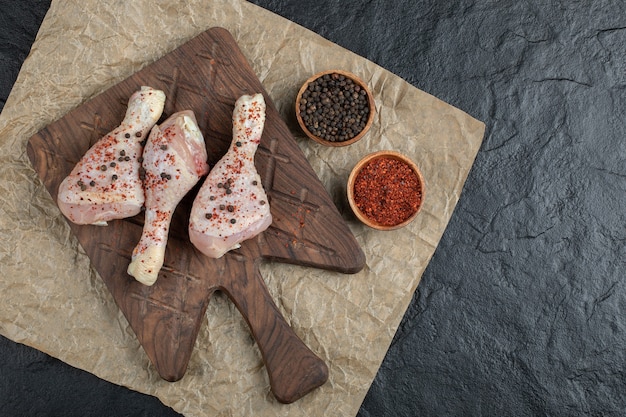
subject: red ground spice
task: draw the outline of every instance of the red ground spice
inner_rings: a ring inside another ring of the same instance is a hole
[[[386,157],[380,157],[369,161],[356,176],[354,184],[354,201],[361,212],[366,216],[382,226],[394,226],[406,220],[417,211],[421,203],[422,192],[418,177],[408,164],[400,160]]]

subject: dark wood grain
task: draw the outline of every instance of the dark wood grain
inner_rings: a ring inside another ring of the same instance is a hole
[[[164,90],[168,99],[162,119],[179,110],[192,109],[205,136],[211,166],[224,154],[231,140],[233,110],[236,99],[243,94],[263,93],[267,104],[266,126],[255,161],[270,199],[273,222],[267,231],[217,260],[205,257],[190,244],[187,233],[188,218],[196,187],[181,203],[174,214],[164,266],[155,285],[149,288],[137,282],[126,273],[132,250],[140,238],[143,222],[142,215],[110,223],[107,227],[69,225],[129,322],[149,358],[162,378],[173,382],[184,376],[211,295],[217,290],[225,291],[248,323],[262,354],[274,395],[280,402],[293,402],[325,382],[328,377],[327,365],[305,345],[289,326],[272,300],[259,271],[261,258],[353,274],[363,268],[364,254],[247,61],[229,32],[221,28],[212,28],[162,58],[80,106],[29,139],[27,150],[29,158],[55,202],[59,185],[90,145],[118,125],[123,118],[129,96],[143,84]]]

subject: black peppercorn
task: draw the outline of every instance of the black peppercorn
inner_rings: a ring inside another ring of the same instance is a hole
[[[304,91],[299,102],[299,114],[309,132],[318,137],[331,142],[340,142],[352,139],[364,129],[369,115],[369,106],[367,92],[351,79],[337,73],[324,75],[310,82],[308,86]]]

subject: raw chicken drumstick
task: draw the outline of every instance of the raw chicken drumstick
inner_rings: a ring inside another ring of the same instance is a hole
[[[218,258],[228,251],[240,247],[239,243],[257,235],[269,227],[272,221],[268,199],[254,164],[254,156],[259,145],[265,122],[265,102],[261,93],[253,96],[245,95],[237,100],[233,114],[233,139],[227,152],[210,171],[194,201],[191,212],[189,227],[190,240],[199,251],[212,258]]]
[[[162,114],[166,95],[161,91],[144,86],[130,97],[126,114],[120,126],[103,137],[90,148],[60,185],[58,193],[57,203],[62,213],[75,224],[107,225],[107,221],[134,216],[139,213],[144,202],[144,193],[139,175],[140,161],[143,141]]]
[[[140,241],[133,251],[132,258],[127,271],[140,282],[146,285],[153,285],[164,262],[165,251],[171,219],[174,211],[180,201],[209,169],[207,162],[207,154],[203,137],[199,129],[193,112],[189,110],[173,114],[160,126],[154,127],[144,148],[142,163],[146,206],[144,227]]]

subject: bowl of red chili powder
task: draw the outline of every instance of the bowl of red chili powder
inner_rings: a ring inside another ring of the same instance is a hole
[[[357,218],[366,225],[379,230],[389,230],[403,227],[410,223],[417,215],[423,203],[425,187],[424,179],[417,165],[403,154],[393,151],[379,151],[366,156],[358,162],[350,174],[347,187],[348,201]]]
[[[295,105],[297,121],[307,137],[325,146],[338,147],[350,145],[361,139],[371,127],[374,118],[375,104],[372,94],[366,83],[354,74],[340,70],[328,70],[316,74],[307,79],[298,92]]]

